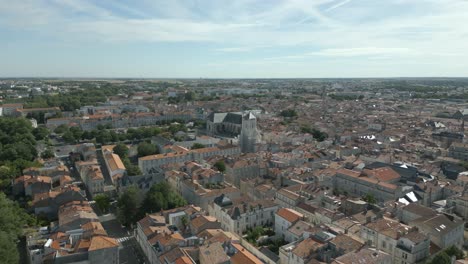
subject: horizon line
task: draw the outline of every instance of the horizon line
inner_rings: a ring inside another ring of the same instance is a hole
[[[73,80],[117,80],[121,79],[126,80],[179,80],[177,79],[186,80],[254,80],[258,79],[267,80],[279,80],[306,79],[370,79],[443,79],[447,78],[452,79],[468,79],[468,76],[407,76],[365,77],[97,77],[68,77],[46,76],[37,76],[33,77],[29,76],[13,77],[4,77],[0,76],[0,80],[11,79],[50,79]]]

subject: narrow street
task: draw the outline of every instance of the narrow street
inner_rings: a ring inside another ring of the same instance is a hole
[[[119,252],[119,259],[120,263],[124,264],[128,264],[149,263],[146,258],[142,250],[136,240],[133,234],[133,230],[127,229],[123,227],[118,221],[113,214],[108,214],[100,216],[101,223],[106,231],[110,237],[116,238],[121,245]]]

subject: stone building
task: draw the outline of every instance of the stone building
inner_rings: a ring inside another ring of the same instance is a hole
[[[212,113],[208,116],[207,125],[207,130],[208,134],[213,135],[218,135],[234,137],[238,137],[240,142],[241,152],[255,152],[255,147],[257,135],[257,121],[255,115],[250,112],[243,113],[239,112],[231,112],[229,113]]]

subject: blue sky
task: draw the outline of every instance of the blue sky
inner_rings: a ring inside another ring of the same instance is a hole
[[[381,77],[427,76],[449,76],[468,77],[468,0],[462,0],[209,0],[144,0],[138,1],[120,0],[0,0],[0,77],[83,77],[210,78]]]

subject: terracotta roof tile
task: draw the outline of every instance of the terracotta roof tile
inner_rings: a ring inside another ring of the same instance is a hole
[[[299,220],[303,218],[303,215],[296,211],[288,208],[281,208],[275,213],[279,216],[291,223],[294,223]]]
[[[234,264],[263,264],[263,262],[242,246],[238,244],[234,243],[233,242],[233,247],[237,249],[237,251],[231,258],[231,263]]]
[[[90,251],[103,249],[117,247],[119,246],[119,244],[116,239],[104,236],[96,236],[91,239],[91,243],[88,250]]]

